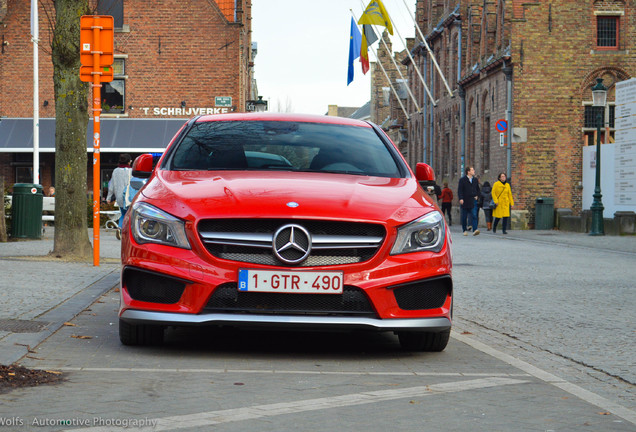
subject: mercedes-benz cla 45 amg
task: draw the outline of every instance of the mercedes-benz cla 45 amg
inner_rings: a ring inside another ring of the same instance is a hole
[[[415,175],[386,134],[373,123],[336,117],[275,114],[229,114],[191,118],[177,134],[155,166],[151,154],[139,156],[133,165],[134,176],[148,179],[129,208],[122,231],[121,303],[119,313],[119,333],[122,344],[133,345],[161,343],[166,327],[200,325],[310,329],[387,331],[396,333],[403,348],[410,350],[442,351],[446,346],[450,335],[453,291],[450,234],[442,214],[422,186],[435,180],[430,166],[417,163]]]

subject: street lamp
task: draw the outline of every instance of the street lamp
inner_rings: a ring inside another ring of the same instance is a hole
[[[602,83],[603,78],[597,78],[597,84],[592,88],[593,104],[597,112],[596,116],[597,130],[596,168],[595,188],[593,196],[593,202],[590,208],[592,213],[592,221],[589,235],[594,236],[604,235],[604,226],[603,213],[604,207],[602,203],[602,197],[600,184],[601,176],[601,126],[603,121],[604,109],[606,105],[607,89]]]
[[[254,102],[255,110],[257,112],[263,112],[267,111],[268,107],[268,102],[263,100],[263,96],[258,96],[258,100]]]

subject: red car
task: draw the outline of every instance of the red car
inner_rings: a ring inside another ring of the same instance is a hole
[[[262,113],[205,116],[190,119],[177,134],[153,169],[152,155],[141,155],[133,165],[133,176],[148,179],[128,211],[122,232],[121,304],[119,314],[119,336],[124,345],[158,344],[163,340],[165,327],[197,325],[286,327],[296,329],[360,329],[396,332],[403,349],[441,352],[446,346],[450,335],[452,308],[451,249],[450,234],[440,210],[420,185],[435,181],[431,167],[418,163],[415,176],[386,134],[373,123],[336,117]]]

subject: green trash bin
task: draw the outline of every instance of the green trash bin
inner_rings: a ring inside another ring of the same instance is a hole
[[[11,221],[11,235],[15,238],[27,238],[40,239],[42,235],[42,221],[43,197],[42,186],[38,184],[24,183],[16,183],[13,187]]]
[[[554,199],[549,197],[540,197],[536,199],[535,212],[535,230],[549,230],[553,229],[554,225]]]

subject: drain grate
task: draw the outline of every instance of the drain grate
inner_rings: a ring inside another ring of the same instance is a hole
[[[43,330],[50,324],[49,322],[37,321],[24,320],[14,319],[0,319],[0,331],[4,331],[16,333],[35,333],[39,332]]]

